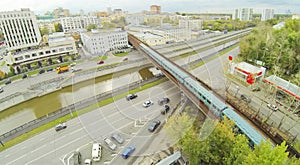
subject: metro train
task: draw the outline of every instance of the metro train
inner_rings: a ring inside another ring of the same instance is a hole
[[[142,50],[146,53],[154,60],[174,77],[183,85],[190,91],[203,103],[221,120],[223,119],[223,116],[227,116],[229,119],[234,120],[236,125],[240,130],[243,133],[249,138],[251,143],[258,145],[261,141],[265,141],[264,137],[261,135],[250,125],[230,107],[221,100],[214,95],[212,91],[206,89],[198,82],[192,78],[190,76],[168,60],[141,42],[139,45]]]

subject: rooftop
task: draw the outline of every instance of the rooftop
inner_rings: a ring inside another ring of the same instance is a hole
[[[260,68],[245,62],[242,62],[237,64],[236,65],[235,67],[239,69],[244,71],[244,72],[253,74],[261,72],[263,70]]]
[[[276,76],[277,75],[272,75],[264,79],[263,80],[263,81],[273,85],[287,93],[295,97],[299,100],[300,100],[300,87],[292,83],[291,83],[288,81]]]

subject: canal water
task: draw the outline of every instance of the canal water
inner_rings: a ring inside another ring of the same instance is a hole
[[[142,78],[140,70],[144,68],[135,68],[120,72],[116,75],[117,74],[103,76],[93,79],[81,82],[74,85],[63,88],[62,89],[43,96],[32,99],[23,103],[19,104],[0,112],[0,134],[3,134],[15,128],[28,122],[48,114],[57,110],[63,107],[74,103],[87,98],[94,96],[131,83],[141,80]]]

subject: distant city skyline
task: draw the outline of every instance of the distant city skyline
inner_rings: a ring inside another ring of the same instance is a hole
[[[232,13],[234,8],[253,8],[255,13],[261,13],[261,9],[266,8],[270,8],[274,9],[275,14],[285,14],[288,10],[293,14],[300,14],[300,0],[272,0],[274,1],[266,0],[242,0],[238,1],[234,0],[150,0],[146,1],[134,0],[86,0],[84,1],[74,0],[13,0],[15,1],[8,0],[1,0],[1,6],[0,11],[6,11],[19,10],[22,8],[28,8],[36,14],[43,14],[48,11],[52,11],[57,8],[62,7],[70,10],[70,13],[78,13],[82,9],[86,13],[96,11],[106,11],[109,6],[113,9],[120,9],[133,13],[139,12],[143,10],[150,10],[150,5],[160,5],[162,9],[162,12],[177,12],[200,13]]]

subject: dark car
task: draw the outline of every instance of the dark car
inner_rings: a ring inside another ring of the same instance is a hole
[[[53,68],[49,68],[48,67],[47,72],[49,72],[53,71]]]
[[[165,104],[167,105],[164,105],[164,108],[161,112],[161,114],[165,115],[170,109],[169,105]]]
[[[111,138],[113,139],[120,144],[121,144],[125,141],[124,140],[119,134],[113,134]]]
[[[158,120],[154,121],[150,124],[150,125],[148,129],[150,132],[154,132],[158,126],[159,126],[161,122]]]
[[[41,74],[45,73],[45,70],[43,69],[42,68],[39,72],[39,74]]]
[[[73,154],[74,165],[80,165],[81,163],[81,158],[82,160],[81,156],[81,153],[79,151],[75,151]]]
[[[134,146],[130,146],[126,148],[122,154],[122,157],[125,159],[127,159],[134,150],[135,152],[135,147]]]
[[[59,131],[64,129],[67,128],[66,124],[65,123],[61,123],[55,126],[55,128],[56,131]]]
[[[9,80],[8,78],[5,82],[6,85],[10,84],[11,82],[10,78]]]
[[[103,64],[105,62],[102,60],[98,62],[96,63],[98,64]]]
[[[128,101],[133,99],[137,97],[137,94],[130,94],[126,96],[126,98]]]
[[[163,98],[159,100],[158,99],[158,104],[161,105],[169,103],[170,99],[169,101],[169,98]]]
[[[241,97],[242,100],[248,103],[252,102],[251,101],[251,99],[246,95],[242,94]]]
[[[28,75],[27,74],[23,74],[22,79],[24,79],[28,77]]]

